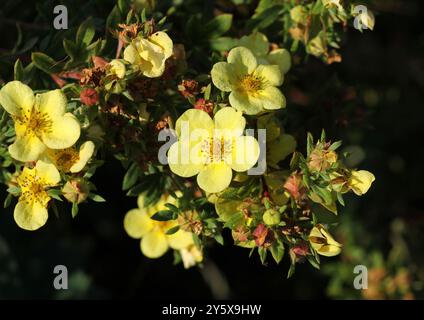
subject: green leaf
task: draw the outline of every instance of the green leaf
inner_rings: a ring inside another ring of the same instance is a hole
[[[67,39],[64,39],[63,42],[63,46],[65,51],[71,59],[71,61],[76,61],[78,58],[79,53],[79,49],[77,45],[72,41]]]
[[[31,58],[35,66],[46,73],[49,74],[59,73],[62,69],[58,62],[57,62],[53,59],[47,55],[41,52],[33,52],[31,56]]]
[[[80,48],[82,48],[89,45],[92,41],[95,35],[95,30],[93,21],[91,17],[90,17],[84,21],[80,26],[78,29],[76,37],[76,45]]]
[[[312,266],[317,269],[320,270],[320,266],[318,262],[317,262],[313,256],[309,255],[308,254],[307,259]]]
[[[102,196],[92,193],[90,193],[88,197],[95,202],[101,203],[102,202],[106,202],[106,201]]]
[[[174,212],[179,212],[179,208],[174,205],[170,203],[166,203],[165,206],[170,210]]]
[[[17,59],[14,66],[14,80],[20,81],[24,81],[24,69],[21,61],[19,60],[21,59]]]
[[[288,271],[287,278],[288,279],[292,277],[294,275],[295,271],[295,265],[294,263],[292,264],[291,265]]]
[[[171,228],[168,230],[166,232],[167,235],[171,235],[177,232],[180,228],[179,224],[178,226],[176,226],[172,228]]]
[[[265,265],[267,254],[267,250],[265,248],[261,247],[258,248],[258,253],[260,257],[261,262],[264,266]]]
[[[284,255],[285,249],[283,243],[279,241],[275,241],[270,248],[271,253],[273,257],[277,264],[279,264],[281,261]]]
[[[173,220],[176,218],[176,214],[173,211],[169,210],[162,210],[157,212],[150,218],[157,221],[166,221]]]
[[[340,140],[335,142],[329,147],[329,150],[335,151],[337,149],[342,145],[342,141]]]
[[[309,131],[307,134],[307,155],[308,157],[311,153],[314,147],[313,142],[313,137],[311,133]]]
[[[139,177],[139,169],[138,164],[134,163],[129,167],[129,168],[124,177],[122,187],[123,190],[127,190],[134,186],[137,181]]]
[[[220,234],[216,234],[214,237],[214,238],[220,245],[224,245],[224,240],[222,235]]]
[[[77,215],[79,211],[79,208],[77,203],[75,202],[73,203],[72,204],[72,218],[75,218]]]
[[[237,39],[235,39],[228,37],[218,37],[220,38],[215,38],[210,41],[210,46],[213,50],[222,52],[223,51],[229,51],[229,50],[237,45]]]
[[[59,201],[63,201],[60,196],[62,194],[61,190],[53,189],[48,190],[47,192],[50,197]]]
[[[12,194],[8,194],[5,200],[4,199],[4,203],[3,207],[5,208],[9,207],[13,198],[13,195]]]
[[[217,16],[206,24],[205,29],[208,38],[216,38],[222,35],[228,31],[231,28],[233,15],[229,14],[222,14]]]

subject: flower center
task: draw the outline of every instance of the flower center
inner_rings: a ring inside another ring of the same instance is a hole
[[[22,190],[21,199],[22,200],[29,204],[36,202],[44,206],[47,204],[50,198],[45,190],[45,185],[42,179],[36,176],[26,176],[18,180],[18,182]]]
[[[262,85],[262,81],[261,78],[252,74],[248,75],[246,75],[241,79],[241,83],[240,85],[242,89],[248,93],[255,93],[260,90],[261,90]]]
[[[49,150],[49,155],[55,163],[58,168],[65,172],[69,171],[74,164],[79,160],[79,154],[75,148],[71,147],[66,149],[60,150]]]
[[[205,164],[218,163],[224,161],[230,157],[231,159],[232,149],[232,139],[226,139],[223,137],[215,137],[213,138],[205,139],[201,146],[201,151]]]
[[[47,132],[51,131],[51,127],[52,123],[49,117],[46,113],[41,113],[43,112],[33,110],[30,114],[25,114],[20,120],[19,118],[20,123],[27,127],[26,128],[26,133],[29,134],[33,134],[39,137],[43,132]]]

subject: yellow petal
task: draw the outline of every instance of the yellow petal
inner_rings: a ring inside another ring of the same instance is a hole
[[[124,78],[126,70],[125,64],[121,62],[121,61],[117,59],[113,59],[110,63],[110,71],[114,74],[120,79]]]
[[[65,96],[60,89],[55,90],[40,94],[37,94],[35,100],[35,110],[39,111],[44,114],[47,114],[52,121],[59,117],[63,116],[66,110],[67,101]]]
[[[257,99],[261,101],[263,104],[263,108],[269,110],[274,110],[287,107],[286,106],[286,100],[284,96],[278,88],[270,86],[261,91],[258,98]]]
[[[26,113],[30,113],[33,107],[34,103],[34,95],[32,89],[26,85],[19,81],[11,81],[4,86],[0,91],[0,103],[7,112],[15,116],[20,116]]]
[[[238,76],[243,75],[250,74],[256,69],[257,65],[257,61],[255,57],[252,52],[248,49],[244,47],[236,47],[230,51],[228,56],[227,61],[235,66],[235,71]]]
[[[19,201],[16,206],[14,212],[14,217],[15,221],[20,228],[31,231],[37,230],[45,224],[48,218],[48,212],[46,208],[37,202],[33,202],[29,203],[24,201]]]
[[[280,86],[283,82],[283,77],[281,72],[278,66],[276,65],[259,65],[254,72],[255,75],[259,78],[264,79],[269,86]]]
[[[223,134],[219,136],[224,136],[227,138],[232,137],[236,137],[242,135],[246,124],[246,121],[241,112],[234,109],[230,107],[225,107],[218,111],[214,116],[215,130],[218,130]]]
[[[47,186],[53,186],[59,183],[61,179],[60,174],[56,167],[53,164],[44,162],[45,161],[38,160],[35,167],[36,173],[36,175],[43,180],[43,183]]]
[[[140,56],[134,44],[130,44],[125,48],[124,53],[124,59],[132,64],[138,64],[142,61],[141,60]]]
[[[330,257],[338,255],[341,251],[341,247],[332,245],[323,245],[318,252],[319,254],[325,256]]]
[[[181,140],[182,139],[187,140],[189,135],[191,136],[189,140],[193,140],[193,137],[191,135],[193,131],[197,132],[192,135],[196,135],[197,140],[201,140],[213,136],[214,123],[210,116],[205,112],[201,110],[195,109],[189,109],[182,114],[176,122],[176,126],[175,126],[177,134]]]
[[[180,230],[175,233],[171,235],[167,235],[169,246],[174,249],[179,250],[186,248],[193,244],[194,244],[193,237],[192,233],[182,230]]]
[[[17,136],[13,144],[9,146],[9,152],[13,158],[19,161],[25,162],[32,161],[36,161],[39,157],[46,149],[45,144],[36,136],[32,134],[27,134],[29,135]]]
[[[247,48],[252,51],[254,55],[259,57],[267,54],[269,50],[269,43],[267,38],[263,33],[257,32],[255,32],[247,36],[243,36],[239,41],[239,45]]]
[[[375,176],[370,172],[365,170],[361,170],[357,171],[352,171],[352,173],[351,177],[349,181],[349,185],[353,192],[358,195],[360,196],[364,194],[368,191],[371,186],[372,182],[376,181],[375,180]]]
[[[262,101],[259,99],[248,95],[244,92],[238,90],[230,93],[229,98],[230,105],[237,110],[245,114],[250,115],[255,115],[260,113],[264,111]]]
[[[79,153],[79,158],[77,162],[70,168],[70,172],[75,173],[80,172],[85,167],[87,163],[91,158],[94,152],[95,146],[93,142],[91,141],[87,141],[81,145]]]
[[[142,238],[145,235],[152,230],[153,226],[153,221],[146,213],[139,209],[133,209],[128,212],[125,216],[124,221],[124,228],[128,235],[133,238],[138,239]]]
[[[75,116],[70,113],[66,113],[63,117],[56,118],[52,123],[51,127],[49,129],[42,132],[42,140],[49,148],[54,149],[65,149],[74,145],[79,138],[80,134],[80,125],[78,121]]]
[[[141,241],[141,250],[146,257],[151,258],[158,258],[165,254],[169,247],[167,239],[164,233],[160,231],[151,231],[144,236]]]
[[[286,74],[289,70],[291,67],[291,57],[289,51],[283,48],[279,49],[277,49],[270,52],[266,59],[270,65],[278,65],[282,74]]]
[[[252,136],[241,136],[234,139],[234,142],[232,152],[232,157],[231,168],[238,172],[242,172],[246,171],[254,166],[257,161],[259,157],[259,144],[256,139]]]
[[[224,62],[217,62],[213,67],[211,71],[211,75],[213,84],[219,89],[223,91],[228,92],[232,91],[237,85],[237,80],[235,66],[232,64]]]
[[[149,41],[153,42],[155,44],[161,47],[165,56],[165,59],[169,58],[173,53],[173,42],[171,38],[164,32],[156,32],[149,37]]]
[[[172,172],[182,177],[191,177],[199,173],[204,166],[201,156],[200,152],[198,151],[201,146],[200,144],[191,144],[187,142],[182,142],[180,141],[173,144],[168,151],[168,163]]]
[[[206,166],[205,169],[200,172],[197,177],[197,182],[200,188],[207,192],[211,193],[215,193],[220,192],[227,188],[231,182],[232,176],[232,172],[231,167],[224,163],[219,163],[217,164],[213,163]]]

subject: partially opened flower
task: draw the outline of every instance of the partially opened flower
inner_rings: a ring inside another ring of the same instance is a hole
[[[14,211],[14,218],[18,226],[23,229],[33,231],[43,226],[46,222],[48,218],[48,214],[47,205],[51,199],[46,190],[48,188],[57,185],[60,181],[60,174],[54,165],[46,163],[40,160],[36,164],[35,168],[31,169],[25,167],[17,179],[18,184],[21,189],[21,195]]]
[[[34,96],[34,94],[30,87],[18,81],[13,81],[6,84],[0,91],[0,103],[7,112],[11,115],[15,122],[16,140],[9,148],[9,152],[14,159],[25,162],[28,161],[36,161],[39,157],[47,148],[56,149],[62,149],[70,147],[77,141],[80,135],[80,125],[77,119],[70,113],[66,113],[66,108],[67,104],[65,95],[59,90],[55,90]]]
[[[259,144],[253,136],[243,136],[246,121],[241,113],[229,107],[225,107],[216,113],[213,120],[206,112],[195,109],[188,109],[176,122],[176,130],[179,140],[171,146],[168,152],[168,160],[170,168],[173,172],[182,177],[191,177],[197,175],[197,182],[200,188],[209,193],[217,193],[228,187],[232,179],[232,170],[243,172],[252,168],[259,158]]]
[[[215,86],[219,89],[226,92],[231,92],[229,96],[229,101],[232,107],[244,113],[251,115],[259,114],[268,110],[275,110],[285,107],[286,103],[285,98],[281,92],[277,87],[281,85],[283,81],[282,75],[277,65],[259,65],[256,58],[250,50],[244,47],[238,47],[231,50],[227,59],[228,62],[219,62],[214,65],[211,72],[212,80]]]
[[[54,149],[47,149],[41,158],[48,162],[52,162],[60,171],[66,172],[77,173],[84,169],[86,165],[91,158],[93,154],[95,147],[94,143],[91,141],[87,141],[82,144],[78,150],[74,147],[63,149],[56,150]]]
[[[259,64],[274,65],[278,65],[283,76],[291,68],[291,57],[289,51],[283,48],[274,49],[270,51],[270,45],[267,37],[263,33],[257,32],[242,37],[238,42],[239,45],[247,48],[252,51],[256,58]]]
[[[173,54],[173,43],[170,37],[164,32],[157,32],[146,38],[138,37],[129,44],[124,51],[124,59],[132,64],[141,71],[144,76],[151,78],[158,77],[162,75],[165,69],[165,61]]]
[[[371,186],[372,182],[376,181],[375,180],[375,176],[370,172],[365,170],[361,170],[357,171],[353,171],[351,172],[351,176],[348,182],[348,184],[351,190],[356,194],[360,196],[364,194],[368,191]]]
[[[120,79],[124,78],[126,70],[125,64],[120,60],[118,59],[113,59],[109,64],[109,72],[112,74],[116,75],[116,77]]]
[[[201,251],[196,245],[192,244],[186,248],[184,248],[180,250],[181,258],[183,262],[184,268],[188,269],[189,268],[196,265],[201,262],[202,262],[203,258],[203,255]]]
[[[314,226],[309,235],[309,241],[312,247],[316,250],[318,254],[329,257],[338,255],[341,251],[342,245],[336,241],[322,225],[318,224]]]
[[[154,205],[144,207],[144,200],[145,196],[143,194],[138,197],[138,208],[129,211],[124,218],[124,228],[129,236],[136,239],[141,239],[140,246],[142,253],[149,258],[160,258],[170,248],[178,250],[186,249],[194,244],[192,233],[186,231],[180,230],[170,235],[165,233],[178,225],[177,220],[161,221],[157,221],[150,218],[157,212],[166,209],[165,203],[175,204],[177,200],[170,196],[163,195],[159,201]]]

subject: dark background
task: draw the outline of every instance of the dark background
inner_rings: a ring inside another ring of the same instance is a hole
[[[349,28],[341,50],[343,63],[328,66],[313,57],[300,61],[289,73],[287,81],[288,115],[285,128],[300,140],[305,140],[306,129],[317,135],[323,127],[330,138],[342,139],[346,148],[354,153],[351,165],[374,172],[376,180],[369,192],[361,198],[348,197],[346,208],[339,210],[342,222],[358,231],[355,241],[365,252],[377,251],[386,257],[393,246],[391,227],[394,221],[402,221],[408,257],[405,264],[415,275],[415,298],[422,298],[423,260],[424,190],[423,186],[424,88],[424,34],[422,24],[422,1],[375,1],[376,25],[375,30],[362,32]],[[287,261],[278,267],[271,262],[264,267],[255,255],[249,259],[247,250],[233,246],[227,233],[225,246],[216,245],[208,250],[208,260],[203,270],[195,268],[185,271],[181,265],[173,266],[172,252],[157,260],[150,260],[143,257],[139,249],[139,242],[128,237],[122,226],[123,217],[128,210],[136,206],[136,199],[125,197],[120,188],[124,172],[117,161],[110,158],[94,177],[94,181],[107,203],[82,205],[76,219],[72,220],[69,207],[60,207],[60,220],[51,213],[47,225],[35,233],[18,229],[13,219],[13,206],[0,212],[0,298],[185,298],[241,298],[290,299],[329,298],[328,284],[334,274],[316,270],[306,263],[298,266],[294,277],[286,281]],[[3,1],[0,5],[0,74],[4,81],[10,80],[12,65],[16,58],[7,54],[13,48],[17,35],[14,19],[27,23],[22,32],[50,32],[51,10],[43,18],[34,14],[35,1]],[[91,14],[104,18],[112,8],[113,1],[69,1],[70,27],[74,27]],[[53,289],[53,267],[59,264],[66,265],[69,271],[69,291],[57,291]],[[322,259],[323,266],[334,264],[336,271],[345,261],[342,256],[330,259]],[[0,200],[5,199],[5,186],[0,186]],[[30,24],[41,26],[40,30],[34,30]],[[21,58],[29,57],[29,53],[21,53]]]

